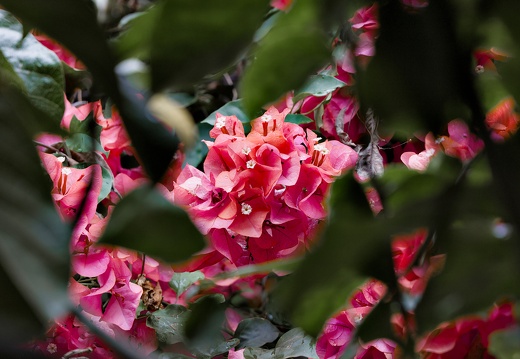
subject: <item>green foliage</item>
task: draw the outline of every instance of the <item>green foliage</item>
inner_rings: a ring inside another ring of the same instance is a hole
[[[171,86],[177,87],[198,81],[205,75],[221,69],[236,59],[249,43],[260,24],[267,8],[267,1],[263,0],[234,1],[225,0],[211,1],[175,0],[173,1],[161,1],[146,13],[133,21],[130,28],[121,39],[120,51],[124,57],[138,56],[150,60],[152,83],[152,89],[156,90]]]
[[[192,272],[185,272],[175,273],[169,283],[170,287],[175,291],[178,297],[188,289],[191,285],[200,280],[203,280],[205,277],[203,273],[199,271]]]
[[[4,10],[0,10],[0,50],[10,66],[4,63],[3,69],[11,67],[13,71],[11,80],[26,94],[33,105],[51,118],[58,124],[63,114],[64,108],[63,96],[64,80],[61,62],[55,54],[40,43],[30,34],[24,35],[22,25],[14,16]]]
[[[514,359],[520,356],[520,329],[517,325],[516,327],[495,332],[491,334],[490,339],[489,350],[491,354],[498,358],[503,359]]]
[[[245,359],[283,359],[297,357],[318,358],[315,347],[315,340],[311,337],[307,335],[300,329],[294,328],[282,335],[278,341],[274,349],[246,348],[243,353]]]
[[[186,259],[194,253],[203,248],[204,242],[202,236],[192,223],[185,211],[167,201],[158,191],[150,187],[144,187],[134,191],[122,199],[114,211],[101,241],[113,245],[121,246],[140,251],[152,256],[172,262],[178,262]]]
[[[346,85],[344,82],[339,80],[332,76],[326,75],[313,75],[315,76],[310,76],[306,83],[300,88],[295,92],[294,96],[293,101],[296,102],[310,95],[316,96],[318,97],[325,96],[333,92],[333,91]]]
[[[236,348],[240,349],[248,347],[260,347],[268,343],[270,343],[276,340],[280,334],[280,331],[268,320],[261,318],[248,318],[240,322],[233,336],[240,340],[240,344]]]
[[[302,85],[306,77],[324,65],[329,57],[329,51],[326,45],[326,39],[319,25],[319,12],[317,2],[310,0],[296,1],[290,12],[280,15],[273,27],[262,40],[254,54],[254,59],[247,69],[241,82],[241,90],[244,100],[244,107],[247,113],[251,116],[263,106],[276,100],[286,92]]]
[[[190,314],[190,311],[184,306],[174,304],[170,304],[163,309],[154,312],[149,315],[146,321],[147,326],[154,329],[156,332],[158,341],[165,344],[173,344],[185,341],[184,329],[186,321]]]
[[[18,342],[29,339],[34,334],[36,317],[42,327],[49,321],[65,314],[71,307],[66,290],[69,276],[69,240],[72,229],[67,225],[63,224],[53,205],[48,186],[49,181],[42,172],[39,159],[31,142],[32,132],[27,130],[18,110],[22,107],[24,115],[36,116],[39,112],[31,112],[32,106],[23,96],[2,85],[0,89],[0,151],[6,155],[0,156],[0,229],[0,253],[1,271],[7,275],[7,288],[9,295],[2,296],[1,306],[10,310],[3,312],[1,323],[3,328],[10,328],[8,333],[2,329],[3,339],[9,338],[12,342]]]

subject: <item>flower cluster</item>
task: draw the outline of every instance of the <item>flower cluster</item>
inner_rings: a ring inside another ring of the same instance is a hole
[[[216,141],[206,143],[209,148],[203,172],[189,165],[184,168],[177,179],[173,192],[176,203],[186,207],[191,217],[202,233],[208,236],[214,248],[237,265],[256,263],[286,256],[304,249],[318,223],[326,217],[326,210],[324,201],[331,182],[346,170],[354,167],[357,159],[357,153],[349,147],[335,140],[320,142],[320,138],[310,130],[306,131],[296,124],[284,122],[288,110],[280,113],[273,107],[251,122],[251,132],[246,136],[241,122],[234,116],[224,116],[217,114],[215,124],[209,135]]]

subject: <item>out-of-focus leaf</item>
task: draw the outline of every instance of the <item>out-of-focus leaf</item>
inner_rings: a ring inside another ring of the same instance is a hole
[[[172,85],[181,86],[200,80],[205,75],[221,69],[236,60],[252,39],[255,32],[261,24],[268,5],[267,0],[251,0],[247,1],[235,0],[220,0],[208,2],[197,0],[161,1],[145,14],[131,22],[128,30],[122,37],[120,47],[124,56],[138,56],[150,60],[152,81],[152,88],[156,90]],[[239,22],[241,26],[230,26]]]
[[[516,326],[512,328],[506,329],[493,332],[490,336],[489,352],[497,358],[504,359],[514,359],[520,357],[520,327]]]
[[[267,274],[274,271],[290,271],[296,268],[297,265],[301,262],[302,258],[284,259],[275,260],[260,264],[251,265],[243,266],[235,270],[219,274],[214,277],[215,280],[222,280],[232,278],[238,278],[250,276],[254,274]]]
[[[303,84],[307,76],[311,74],[325,64],[329,58],[329,53],[324,34],[320,28],[320,13],[319,6],[316,2],[308,0],[294,2],[290,12],[282,14],[268,34],[263,38],[254,54],[254,59],[245,72],[240,85],[244,101],[244,108],[249,115],[253,114],[266,104],[276,100],[287,91],[297,88]]]
[[[88,135],[84,133],[75,133],[68,137],[65,141],[69,149],[76,152],[85,153],[96,151],[108,154],[103,148],[100,143]]]
[[[359,326],[356,331],[356,336],[364,342],[368,342],[378,338],[393,338],[394,336],[391,325],[390,320],[392,312],[391,309],[391,304],[386,302],[380,301],[371,311]]]
[[[246,123],[250,121],[250,119],[244,111],[241,98],[240,100],[231,101],[227,103],[223,106],[209,115],[207,118],[202,121],[202,123],[207,123],[213,126],[216,120],[216,114],[218,113],[225,116],[236,116],[242,123]]]
[[[123,78],[118,78],[114,71],[116,62],[112,52],[107,43],[105,34],[97,22],[95,6],[91,2],[83,0],[51,0],[43,2],[38,0],[27,0],[23,2],[16,0],[0,0],[0,4],[19,18],[26,24],[30,24],[66,46],[73,53],[85,64],[94,77],[96,85],[102,88],[112,99],[119,109],[129,135],[141,161],[147,173],[153,181],[158,182],[162,177],[177,150],[178,142],[173,134],[165,130],[163,125],[153,118],[146,109],[145,102],[146,96],[136,90]]]
[[[288,114],[285,119],[285,122],[297,124],[305,124],[314,122],[313,120],[306,116],[298,114]]]
[[[40,110],[45,113],[55,122],[59,123],[64,111],[63,93],[65,88],[64,79],[64,74],[62,69],[61,62],[55,53],[48,49],[37,40],[30,34],[24,37],[22,26],[14,16],[4,10],[0,10],[0,49],[3,54],[22,81],[32,104]]]
[[[194,95],[187,93],[181,92],[177,92],[179,93],[167,93],[166,96],[170,97],[180,105],[186,107],[187,107],[193,104],[197,101],[197,99]]]
[[[261,318],[247,318],[240,322],[235,332],[234,336],[240,340],[240,344],[236,348],[241,349],[247,347],[259,347],[272,342],[277,339],[281,332],[268,320]]]
[[[120,201],[114,211],[101,240],[108,244],[126,247],[143,252],[148,255],[160,258],[172,262],[182,261],[203,248],[204,242],[201,234],[195,227],[184,210],[168,202],[155,188],[143,187],[132,192]]]
[[[202,122],[197,124],[197,128],[199,133],[199,141],[190,149],[186,152],[185,163],[189,164],[195,167],[199,165],[208,153],[208,149],[207,145],[202,140],[210,141],[212,140],[209,134],[213,126],[207,123]]]
[[[203,273],[199,271],[195,271],[193,272],[185,272],[175,273],[169,283],[170,287],[176,292],[177,296],[179,296],[187,290],[191,285],[200,280],[203,280],[205,277]]]
[[[331,197],[331,215],[329,224],[322,236],[320,244],[302,263],[292,275],[283,281],[283,285],[278,286],[273,294],[274,300],[288,313],[294,325],[301,327],[311,335],[317,335],[328,318],[345,304],[350,294],[365,281],[367,276],[375,276],[392,285],[395,281],[389,240],[375,223],[364,194],[359,185],[349,175],[334,182]]]
[[[255,42],[259,42],[272,28],[280,16],[282,14],[279,12],[275,12],[275,13],[269,16],[262,24],[258,29],[255,34],[253,40]]]
[[[185,323],[190,314],[189,310],[183,306],[174,304],[170,304],[163,309],[160,309],[150,314],[146,321],[147,326],[155,330],[159,342],[166,344],[173,344],[184,341],[184,329]]]
[[[458,43],[454,28],[454,13],[446,0],[432,2],[422,11],[415,13],[406,12],[398,1],[387,2],[379,8],[380,34],[376,43],[376,54],[369,64],[366,72],[360,72],[359,86],[362,103],[367,107],[373,107],[377,115],[386,120],[382,125],[393,131],[403,128],[409,130],[429,129],[438,134],[447,119],[445,113],[457,111],[460,97],[462,92],[461,80],[464,74],[469,73],[470,65],[470,52],[463,44]]]
[[[295,92],[294,96],[293,101],[296,102],[310,95],[316,96],[318,97],[325,96],[337,89],[342,87],[346,85],[343,81],[339,80],[332,76],[324,75],[315,75],[310,77],[308,81],[299,89]]]
[[[199,358],[207,359],[228,351],[239,343],[238,339],[225,340],[221,333],[221,329],[225,319],[225,305],[212,296],[206,296],[194,303],[191,308],[192,312],[186,324],[186,343],[191,352]]]
[[[294,328],[284,334],[279,340],[274,349],[246,348],[243,353],[245,359],[282,359],[298,357],[318,358],[315,346],[315,340],[298,328]]]
[[[71,307],[66,289],[69,277],[69,240],[71,232],[70,227],[62,222],[54,207],[50,194],[50,185],[42,170],[39,159],[32,143],[32,134],[24,128],[24,120],[20,118],[17,107],[23,106],[25,114],[31,115],[31,105],[18,94],[0,86],[0,151],[6,155],[0,156],[0,233],[0,260],[2,271],[8,276],[7,283],[15,287],[14,292],[1,298],[2,321],[12,317],[17,325],[7,325],[13,331],[9,333],[12,343],[30,339],[26,336],[34,334],[35,323],[32,321],[35,315],[43,325],[57,317],[65,314]],[[29,308],[13,307],[11,301],[18,297],[23,297]],[[29,312],[19,314],[17,310]],[[18,314],[22,319],[18,322]]]

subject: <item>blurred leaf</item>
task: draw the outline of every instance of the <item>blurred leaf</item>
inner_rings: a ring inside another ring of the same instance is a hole
[[[192,272],[185,272],[175,273],[169,283],[170,287],[175,291],[178,297],[183,293],[193,284],[200,280],[203,280],[205,277],[203,273],[199,271]]]
[[[240,84],[241,91],[244,99],[244,107],[247,114],[252,115],[267,103],[275,101],[286,92],[302,85],[307,77],[326,63],[330,56],[325,36],[320,28],[319,7],[313,0],[303,0],[294,3],[290,11],[281,15],[274,26],[267,35],[263,38],[254,54],[254,60],[247,68]]]
[[[88,135],[84,133],[72,133],[65,141],[69,149],[75,152],[84,153],[95,151],[109,155],[103,148],[100,143]]]
[[[491,354],[497,358],[502,359],[515,359],[520,357],[520,328],[518,325],[511,328],[501,330],[493,332],[490,336],[489,349],[488,349]]]
[[[310,123],[314,122],[313,120],[306,116],[298,114],[288,114],[285,119],[285,122],[290,123],[299,124],[297,125]]]
[[[216,275],[213,280],[221,280],[233,278],[241,278],[253,275],[254,274],[267,274],[274,271],[290,271],[296,268],[296,266],[300,263],[302,259],[298,258],[287,259],[283,258],[285,259],[274,260],[260,264],[250,265],[240,267],[233,271],[230,271]]]
[[[490,226],[487,230],[472,223],[468,224],[457,222],[456,226],[448,233],[449,237],[443,238],[439,249],[440,253],[446,253],[446,263],[444,269],[438,276],[431,279],[421,301],[416,309],[417,321],[420,332],[431,329],[440,323],[464,314],[477,312],[487,308],[502,297],[512,295],[516,296],[520,295],[520,287],[516,278],[520,272],[517,242],[518,238],[510,239],[499,239],[492,236]]]
[[[333,92],[333,91],[346,85],[343,81],[339,80],[332,76],[324,75],[315,75],[311,76],[303,86],[295,92],[293,100],[295,103],[310,95],[320,97],[325,96]]]
[[[113,70],[115,63],[113,56],[108,46],[104,32],[99,26],[97,22],[95,6],[91,2],[82,0],[50,0],[43,2],[36,0],[26,0],[22,2],[15,0],[0,0],[1,4],[25,23],[37,28],[56,40],[63,44],[83,62],[93,74],[96,79],[97,84],[103,86],[110,95],[117,97],[117,81]]]
[[[394,333],[392,329],[390,320],[392,314],[391,307],[391,303],[380,301],[370,312],[367,316],[357,328],[356,331],[356,336],[366,343],[375,339],[382,338],[394,338]]]
[[[2,269],[7,275],[7,286],[15,286],[14,292],[0,298],[0,306],[3,312],[1,318],[8,318],[14,315],[21,318],[16,326],[8,325],[13,331],[8,335],[15,341],[27,340],[38,324],[32,321],[35,315],[43,325],[57,317],[65,314],[72,306],[69,301],[67,291],[69,275],[69,240],[72,228],[62,222],[51,199],[49,179],[44,173],[32,142],[32,135],[24,127],[24,121],[19,116],[18,105],[23,107],[23,114],[31,115],[31,105],[19,95],[0,85],[0,151],[6,155],[0,156],[0,235],[0,261]],[[21,296],[30,308],[12,307],[12,299]],[[28,313],[18,313],[19,310]],[[33,118],[29,122],[38,120]]]
[[[170,304],[163,309],[160,309],[150,314],[145,322],[147,326],[155,330],[159,342],[166,344],[173,344],[184,341],[184,327],[187,319],[190,314],[189,310],[183,306],[174,304]]]
[[[17,0],[0,0],[1,5],[28,24],[37,28],[64,45],[82,61],[93,75],[96,85],[104,89],[118,107],[133,145],[147,173],[154,182],[159,181],[170,163],[177,149],[178,142],[174,135],[164,130],[164,126],[154,119],[146,109],[145,102],[146,96],[139,92],[124,78],[118,78],[114,71],[116,62],[112,52],[107,43],[105,34],[97,23],[96,10],[93,2],[82,0],[49,0],[44,2],[37,0],[25,0],[23,3]]]
[[[197,102],[197,98],[193,95],[188,93],[179,92],[177,93],[166,93],[166,96],[170,97],[180,105],[184,107],[187,107]]]
[[[282,359],[299,357],[314,358],[318,358],[315,346],[315,340],[311,337],[307,335],[299,328],[294,328],[282,335],[282,336],[277,343],[275,349],[246,348],[243,353],[245,359]]]
[[[209,2],[198,0],[175,0],[159,2],[145,14],[131,22],[128,31],[122,36],[120,47],[124,56],[137,56],[150,60],[152,81],[152,89],[157,90],[173,85],[177,86],[190,85],[194,82],[201,80],[203,76],[219,70],[236,60],[251,41],[268,8],[268,0],[218,0]],[[240,24],[240,26],[231,26],[231,24]]]
[[[63,94],[65,89],[64,77],[61,62],[54,52],[48,49],[37,40],[30,34],[24,37],[22,26],[14,16],[4,10],[0,10],[0,49],[15,71],[22,81],[27,92],[28,97],[33,105],[46,114],[56,123],[60,123],[64,110]]]
[[[184,164],[189,164],[196,167],[201,163],[206,156],[208,152],[208,147],[202,140],[210,141],[212,140],[209,134],[213,126],[206,123],[202,122],[197,124],[197,128],[199,133],[199,141],[191,148],[186,151],[186,155],[185,159]]]
[[[378,116],[385,119],[384,124],[390,130],[394,131],[405,126],[407,130],[430,130],[438,134],[446,119],[446,112],[450,110],[450,106],[457,106],[463,90],[461,81],[470,69],[470,53],[463,43],[458,42],[454,29],[454,13],[446,0],[431,2],[423,11],[413,14],[404,10],[400,3],[396,1],[388,2],[379,8],[380,34],[376,42],[376,54],[369,64],[366,72],[360,72],[358,84],[363,106],[374,108]]]
[[[239,343],[238,339],[225,340],[221,332],[225,318],[225,305],[212,296],[205,296],[192,305],[190,309],[192,310],[191,314],[186,324],[186,330],[187,344],[190,350],[199,358],[208,359],[228,351]]]
[[[239,339],[240,343],[237,347],[238,350],[246,347],[260,347],[277,339],[281,332],[268,320],[261,318],[248,318],[241,321],[235,331],[234,337]]]
[[[193,224],[184,210],[173,205],[160,194],[155,188],[143,187],[132,192],[121,200],[115,208],[101,241],[107,244],[125,247],[142,252],[153,257],[157,257],[172,262],[182,261],[203,248],[204,244],[203,237]]]
[[[202,121],[202,123],[207,123],[213,126],[216,120],[216,114],[218,113],[225,116],[236,116],[242,123],[246,123],[250,121],[250,119],[244,111],[241,98],[240,100],[231,101],[227,103],[223,106],[209,115],[207,118]]]
[[[255,42],[259,42],[272,28],[282,13],[280,12],[276,12],[271,15],[267,15],[269,16],[267,18],[258,29],[255,34],[253,40]]]
[[[367,276],[375,276],[392,285],[395,281],[389,240],[376,224],[363,191],[350,175],[339,179],[333,184],[331,196],[330,221],[315,249],[301,264],[294,273],[275,289],[273,297],[289,315],[294,325],[301,327],[308,333],[315,336],[319,333],[325,321],[334,313],[345,305],[350,294],[365,281]]]

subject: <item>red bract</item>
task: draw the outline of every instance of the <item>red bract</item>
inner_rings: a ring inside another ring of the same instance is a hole
[[[425,150],[418,153],[412,152],[406,152],[402,153],[400,158],[403,163],[410,169],[421,171],[425,171],[429,165],[430,161],[436,154],[440,148],[440,145],[436,143],[435,139],[432,133],[428,133],[425,138]]]
[[[475,157],[484,147],[483,141],[475,135],[471,133],[467,125],[463,120],[452,120],[448,125],[448,130],[449,136],[441,136],[440,142],[444,150],[447,155],[459,158],[462,161],[468,161]]]
[[[512,326],[515,322],[511,303],[504,303],[493,308],[487,318],[473,317],[468,317],[462,318],[450,323],[441,324],[438,328],[427,335],[418,342],[416,348],[424,358],[433,359],[464,358],[469,357],[475,357],[488,359],[495,358],[488,352],[489,340],[489,335],[494,331]]]
[[[293,0],[271,0],[271,6],[277,9],[282,10],[287,10],[290,6],[292,4]]]
[[[494,141],[502,141],[508,138],[517,131],[520,120],[520,115],[515,110],[515,100],[511,97],[507,97],[501,101],[486,114],[486,125],[491,131],[491,136]]]

